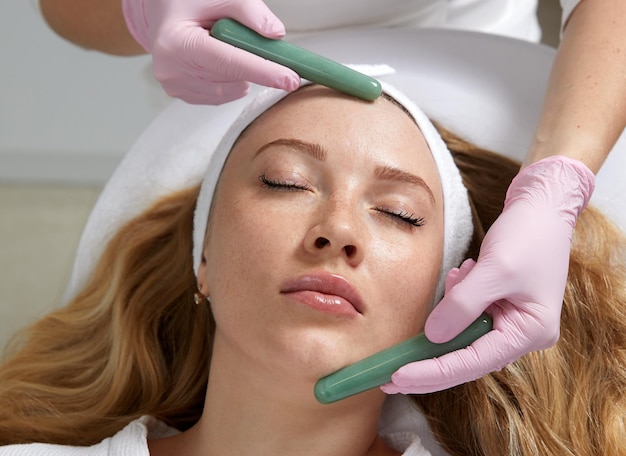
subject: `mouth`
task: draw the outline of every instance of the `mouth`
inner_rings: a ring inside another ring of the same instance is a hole
[[[351,316],[355,316],[363,313],[364,309],[363,302],[357,290],[348,280],[341,276],[325,272],[318,272],[316,273],[308,274],[287,282],[281,289],[281,294],[288,295],[296,299],[306,305],[320,311],[335,314]]]

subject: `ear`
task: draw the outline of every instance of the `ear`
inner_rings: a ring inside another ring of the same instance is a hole
[[[206,257],[203,251],[201,262],[198,268],[197,275],[198,288],[201,293],[206,296],[210,296],[207,277],[207,270]]]

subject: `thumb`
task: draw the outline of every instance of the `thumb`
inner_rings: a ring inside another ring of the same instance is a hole
[[[463,263],[459,269],[452,269],[446,279],[446,293],[430,314],[425,324],[425,334],[430,341],[436,343],[444,343],[455,337],[471,324],[484,310],[497,300],[487,291],[496,289],[492,283],[492,275],[484,268],[469,258]]]

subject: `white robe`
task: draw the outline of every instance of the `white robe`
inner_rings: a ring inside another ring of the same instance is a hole
[[[28,444],[0,446],[0,456],[149,456],[147,440],[169,437],[178,434],[176,430],[150,416],[145,416],[131,422],[123,429],[114,435],[93,446],[83,447],[43,444]],[[380,419],[379,428],[379,433],[382,439],[395,450],[403,452],[403,456],[448,456],[446,452],[437,444],[424,417],[413,403],[405,396],[397,395],[388,397]]]

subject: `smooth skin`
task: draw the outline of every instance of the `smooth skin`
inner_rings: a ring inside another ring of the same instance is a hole
[[[145,50],[131,35],[123,18],[121,0],[92,0],[88,1],[76,0],[40,0],[40,7],[43,15],[49,26],[60,36],[77,45],[86,49],[97,50],[109,54],[123,56],[129,56],[145,54]]]
[[[443,238],[443,212],[441,186],[433,158],[417,126],[401,109],[382,97],[372,104],[354,100],[322,87],[311,87],[290,95],[258,119],[235,145],[221,175],[198,276],[199,290],[210,296],[217,327],[204,413],[195,427],[177,437],[149,442],[151,454],[202,455],[397,455],[377,437],[377,424],[385,395],[378,388],[332,405],[320,405],[313,396],[313,386],[320,377],[418,332],[430,310],[442,260]],[[350,284],[362,298],[360,311],[334,312],[332,303],[321,308],[310,302],[339,299],[322,293],[290,294],[283,291],[298,278],[331,274]],[[303,141],[325,151],[323,160],[293,143],[284,143],[284,139]],[[395,213],[423,217],[423,226],[415,226]],[[404,172],[421,178],[429,189],[407,181]],[[421,265],[415,270],[404,267],[408,262]]]

